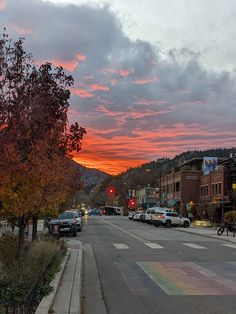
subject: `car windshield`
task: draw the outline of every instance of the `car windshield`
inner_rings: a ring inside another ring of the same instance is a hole
[[[73,213],[71,212],[64,212],[60,214],[58,218],[59,219],[69,219],[73,218]]]

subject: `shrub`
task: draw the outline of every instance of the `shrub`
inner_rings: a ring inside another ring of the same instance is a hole
[[[229,222],[236,222],[236,211],[234,210],[230,211],[229,211],[224,214],[224,219]]]
[[[3,267],[0,270],[0,299],[3,299],[12,303],[17,303],[22,301],[27,295],[36,282],[38,286],[37,293],[39,295],[39,299],[51,291],[50,283],[53,277],[58,270],[62,259],[66,252],[66,245],[64,241],[58,241],[51,239],[41,239],[43,240],[33,242],[29,245],[20,259],[15,258],[17,243],[13,247],[11,253],[11,247],[7,247],[14,239],[14,235],[7,235],[1,240],[0,249],[8,248],[10,258],[5,256],[2,263]],[[8,264],[5,264],[7,260]],[[3,266],[7,265],[7,267]]]
[[[0,262],[3,268],[7,267],[8,268],[10,264],[12,264],[16,259],[18,247],[18,236],[10,232],[7,232],[3,233],[1,238],[0,239]],[[26,241],[23,246],[23,253],[24,255],[28,248],[28,244]]]

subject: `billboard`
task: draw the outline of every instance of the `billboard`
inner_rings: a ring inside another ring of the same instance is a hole
[[[202,168],[204,175],[208,175],[211,172],[215,170],[216,170],[218,159],[217,161],[217,157],[203,157],[203,163]]]

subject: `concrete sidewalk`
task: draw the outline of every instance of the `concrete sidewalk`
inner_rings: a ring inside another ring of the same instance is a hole
[[[81,286],[82,278],[81,280],[82,270],[82,243],[77,240],[71,240],[67,241],[68,247],[68,251],[66,256],[61,266],[61,270],[57,273],[54,279],[51,284],[53,291],[47,296],[43,298],[38,307],[35,313],[38,314],[47,314],[51,313],[62,314],[81,314]]]
[[[51,309],[50,308],[50,313],[65,314],[80,314],[81,310],[80,296],[81,294],[81,286],[82,264],[82,243],[77,240],[69,240],[68,243],[69,256],[60,280],[60,283],[55,295]]]
[[[227,234],[226,228],[224,232],[221,236],[218,236],[217,233],[218,227],[214,227],[210,228],[206,227],[194,227],[192,226],[188,228],[172,228],[178,231],[193,234],[194,234],[206,237],[217,239],[221,241],[225,241],[235,243],[236,245],[236,233],[234,238],[233,236],[233,233],[231,232],[228,233],[228,237]]]

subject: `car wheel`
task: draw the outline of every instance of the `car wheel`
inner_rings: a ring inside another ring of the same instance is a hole
[[[75,237],[77,236],[77,230],[73,230],[72,232],[72,236]]]
[[[167,228],[170,228],[171,226],[171,221],[169,220],[167,220],[165,224],[166,229]]]
[[[185,227],[183,228],[188,228],[189,226],[189,222],[187,221],[185,221],[183,225]]]

